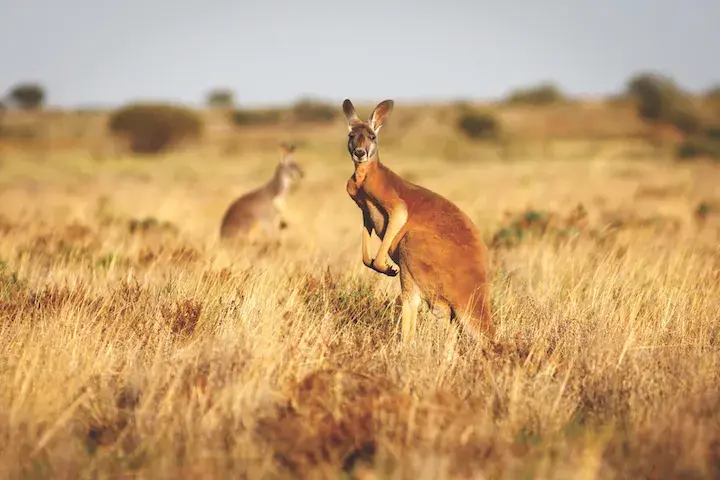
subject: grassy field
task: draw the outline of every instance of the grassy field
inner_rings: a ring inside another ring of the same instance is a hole
[[[713,210],[720,201],[720,167],[707,164],[673,164],[657,158],[633,158],[625,151],[558,146],[548,159],[504,162],[467,148],[464,161],[450,161],[432,152],[425,155],[413,139],[389,141],[381,147],[383,161],[400,174],[455,201],[475,221],[490,245],[495,234],[528,208],[555,216],[541,236],[525,228],[518,244],[492,246],[492,302],[498,324],[497,347],[481,351],[464,335],[452,356],[448,354],[449,331],[426,310],[421,311],[417,344],[401,347],[395,303],[399,282],[363,268],[360,257],[361,214],[344,191],[353,166],[344,151],[345,129],[338,127],[326,138],[308,137],[295,156],[306,170],[306,180],[289,199],[290,224],[280,247],[232,247],[218,243],[219,221],[232,199],[269,178],[278,156],[273,145],[284,138],[268,137],[267,148],[245,149],[233,157],[201,152],[176,153],[157,160],[123,158],[99,162],[82,153],[56,153],[41,163],[9,152],[0,167],[0,472],[1,478],[574,478],[712,478],[720,475],[720,222]],[[703,223],[693,212],[703,200],[712,207]],[[587,215],[571,216],[580,203]]]

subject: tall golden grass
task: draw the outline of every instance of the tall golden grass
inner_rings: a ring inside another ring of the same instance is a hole
[[[269,177],[277,156],[267,151],[243,152],[242,157],[198,157],[180,152],[158,161],[123,159],[99,164],[82,155],[57,155],[52,162],[30,163],[8,156],[0,173],[0,474],[4,478],[653,478],[711,478],[720,475],[720,227],[714,213],[698,224],[692,212],[699,201],[717,201],[718,167],[603,157],[548,162],[446,161],[402,155],[402,148],[383,148],[383,159],[391,168],[455,201],[474,219],[488,241],[503,224],[505,211],[516,213],[530,207],[564,216],[581,202],[589,215],[568,234],[525,235],[517,246],[492,248],[492,300],[498,325],[498,346],[482,350],[464,335],[451,352],[452,330],[423,309],[417,343],[404,349],[399,341],[396,302],[398,282],[365,269],[360,260],[360,214],[343,189],[352,168],[339,143],[331,150],[308,144],[295,155],[307,170],[306,180],[289,200],[290,226],[280,247],[222,245],[216,240],[221,216],[230,200]]]

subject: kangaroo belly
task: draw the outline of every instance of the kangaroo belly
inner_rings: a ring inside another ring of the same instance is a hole
[[[242,197],[231,205],[224,216],[221,226],[221,236],[231,236],[247,234],[254,230],[257,230],[259,225],[265,222],[271,221],[275,218],[276,210],[273,204],[269,202],[263,202],[254,197]]]
[[[387,217],[373,202],[368,199],[366,199],[365,203],[367,211],[368,211],[373,224],[373,228],[380,239],[383,239],[384,237],[387,225]]]

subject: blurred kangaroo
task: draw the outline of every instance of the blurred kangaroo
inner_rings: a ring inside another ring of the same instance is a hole
[[[287,223],[284,217],[286,198],[293,186],[299,182],[304,176],[304,170],[291,158],[296,146],[289,144],[281,144],[281,156],[272,178],[264,185],[247,193],[236,200],[229,206],[223,217],[221,226],[220,237],[224,239],[241,237],[251,239],[261,235],[276,237],[280,230],[287,227]]]
[[[356,170],[347,184],[347,192],[359,207],[363,214],[362,260],[367,267],[389,276],[400,275],[402,315],[402,335],[404,344],[413,339],[419,307],[422,301],[426,301],[435,314],[452,320],[457,318],[475,337],[482,332],[492,338],[494,330],[490,311],[488,269],[488,250],[474,224],[457,206],[437,193],[404,180],[380,162],[377,135],[394,107],[393,100],[386,100],[377,105],[366,123],[360,120],[350,100],[346,99],[342,106],[349,125],[348,149]],[[373,230],[381,240],[377,254],[372,258],[369,244]]]

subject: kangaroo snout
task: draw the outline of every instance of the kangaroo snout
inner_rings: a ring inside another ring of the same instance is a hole
[[[365,154],[366,156],[366,151],[363,149],[355,149],[354,151],[354,155],[358,158],[364,158]]]

